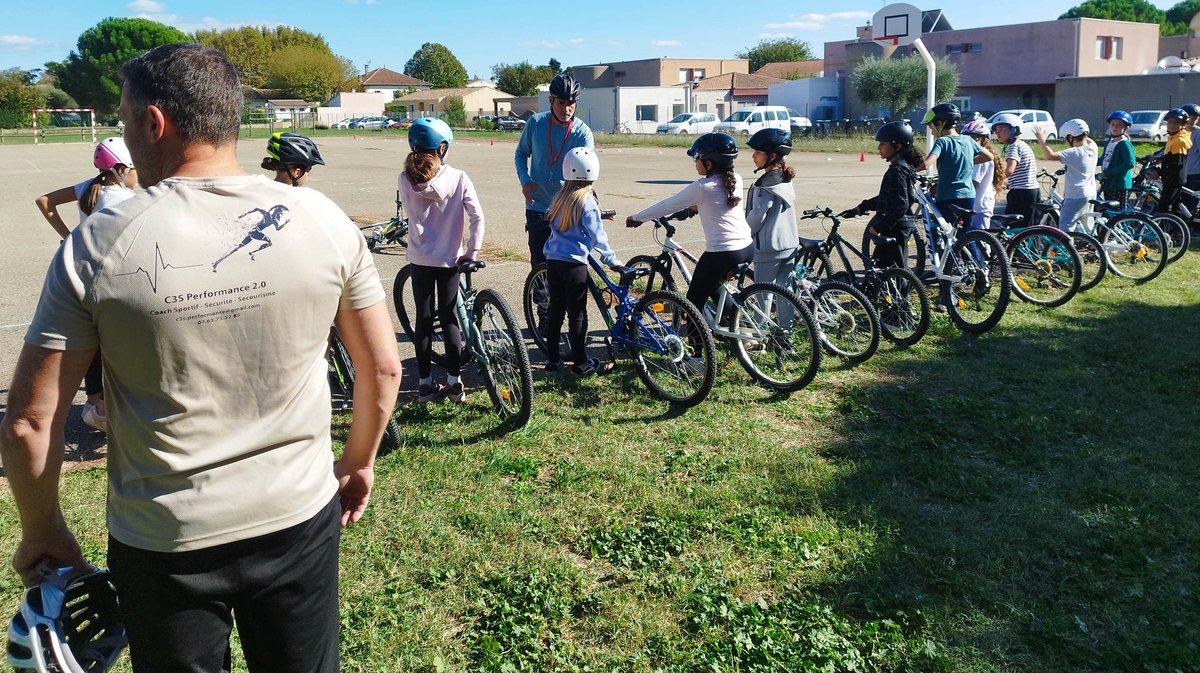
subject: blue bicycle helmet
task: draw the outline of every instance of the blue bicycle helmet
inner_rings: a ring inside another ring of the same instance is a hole
[[[1133,124],[1132,116],[1127,112],[1123,110],[1115,110],[1106,117],[1106,122],[1116,119],[1121,120],[1127,127]]]
[[[453,141],[453,132],[447,123],[440,119],[432,117],[423,117],[413,122],[409,130],[408,137],[411,150],[415,151],[419,149],[428,150],[437,150],[440,157],[444,155]],[[441,146],[444,142],[446,146],[444,150]]]

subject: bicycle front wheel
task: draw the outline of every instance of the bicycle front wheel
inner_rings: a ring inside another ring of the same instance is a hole
[[[1079,292],[1084,292],[1093,288],[1101,282],[1107,272],[1107,260],[1103,247],[1096,238],[1081,231],[1069,231],[1069,235],[1080,259],[1081,281]]]
[[[1140,283],[1154,279],[1165,269],[1168,259],[1166,237],[1156,223],[1143,216],[1123,214],[1101,224],[1098,238],[1107,255],[1108,269],[1117,275]]]
[[[871,358],[877,350],[880,339],[879,315],[871,302],[858,290],[846,283],[838,281],[826,281],[812,291],[810,306],[812,315],[821,333],[822,344],[828,352],[855,363],[863,362]]]
[[[473,316],[474,324],[484,351],[481,363],[487,389],[498,414],[515,427],[524,427],[531,417],[534,392],[532,370],[522,334],[511,309],[503,297],[488,288],[477,293],[474,303]]]
[[[627,260],[626,267],[650,269],[650,274],[634,280],[630,288],[630,298],[635,302],[641,297],[650,292],[658,290],[678,291],[678,285],[671,272],[672,265],[669,259],[660,258],[647,255],[639,255]]]
[[[910,270],[894,267],[881,270],[876,278],[872,279],[872,300],[879,314],[882,335],[890,341],[900,346],[913,346],[921,340],[929,328],[931,309],[928,293],[924,285]]]
[[[1190,229],[1181,217],[1170,213],[1158,213],[1153,216],[1154,221],[1162,230],[1168,242],[1168,262],[1173,263],[1179,260],[1189,249],[1191,238]]]
[[[329,368],[329,379],[331,394],[331,406],[334,411],[349,411],[353,404],[354,385],[356,373],[353,363],[336,329],[331,328],[327,356]]]
[[[794,391],[802,388],[812,381],[820,365],[822,354],[820,337],[812,314],[792,292],[772,283],[754,283],[738,291],[735,301],[734,331],[740,335],[735,341],[735,352],[741,364],[752,377],[766,387],[780,391]]]
[[[630,319],[630,337],[634,344],[634,359],[637,373],[652,394],[675,405],[689,407],[697,404],[707,397],[715,379],[715,349],[712,334],[699,310],[682,296],[675,292],[659,290],[647,294],[638,302]]]
[[[1060,230],[1041,226],[1035,226],[1024,229],[1015,235],[1007,244],[1007,252],[1013,275],[1013,291],[1024,301],[1046,307],[1057,307],[1072,299],[1078,291],[1082,281],[1081,260],[1069,237]]]
[[[534,342],[543,355],[549,356],[544,327],[549,306],[547,267],[545,263],[541,263],[532,269],[525,281],[523,292],[522,307],[529,333]],[[566,332],[560,332],[559,339],[559,353],[560,357],[571,352]]]
[[[407,264],[398,272],[393,285],[393,302],[402,330],[411,343],[415,344],[415,326],[417,311],[411,280],[412,270],[412,264]],[[435,307],[433,314],[433,328],[431,338],[432,345],[431,358],[432,362],[443,367],[446,363],[444,337],[441,322]]]
[[[944,281],[944,286],[949,285],[950,296],[942,299],[948,303],[948,312],[951,319],[962,331],[973,333],[983,333],[995,327],[1003,316],[1011,299],[1012,278],[1007,256],[996,238],[983,230],[974,230],[959,235],[952,246],[945,273],[955,278],[950,281]]]

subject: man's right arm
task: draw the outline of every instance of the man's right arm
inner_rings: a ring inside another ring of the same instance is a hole
[[[373,468],[376,452],[388,421],[394,411],[402,370],[391,319],[385,301],[364,308],[338,310],[335,319],[335,325],[348,350],[356,371],[352,422],[342,457],[335,465],[335,476],[338,480],[342,511],[342,526],[358,521],[366,510],[373,481]]]

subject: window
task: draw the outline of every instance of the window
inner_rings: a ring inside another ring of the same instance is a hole
[[[946,46],[946,54],[955,54],[962,53],[962,44],[950,44]]]
[[[761,113],[753,113],[747,121],[750,123],[759,123],[763,121]]]
[[[684,112],[684,107],[682,103],[677,103],[672,105],[672,116],[676,117],[680,115]]]
[[[635,107],[635,121],[657,121],[657,106],[653,105],[639,105]]]
[[[626,71],[615,71],[614,74],[615,77],[623,77],[626,75]]]
[[[1099,60],[1121,60],[1123,56],[1123,38],[1114,36],[1098,36],[1096,39],[1095,54],[1095,58]]]
[[[705,77],[705,68],[679,68],[679,83],[698,81]]]
[[[966,51],[973,53],[982,53],[982,43],[968,43]]]
[[[707,112],[708,108],[708,104],[700,104],[699,107],[699,111],[702,112]]]

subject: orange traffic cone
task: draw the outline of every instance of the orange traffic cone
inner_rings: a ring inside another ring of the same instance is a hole
[[[860,157],[859,161],[861,162],[865,162],[865,151],[860,151]]]
[[[494,146],[495,143],[493,138],[490,142],[490,145],[493,146]]]

